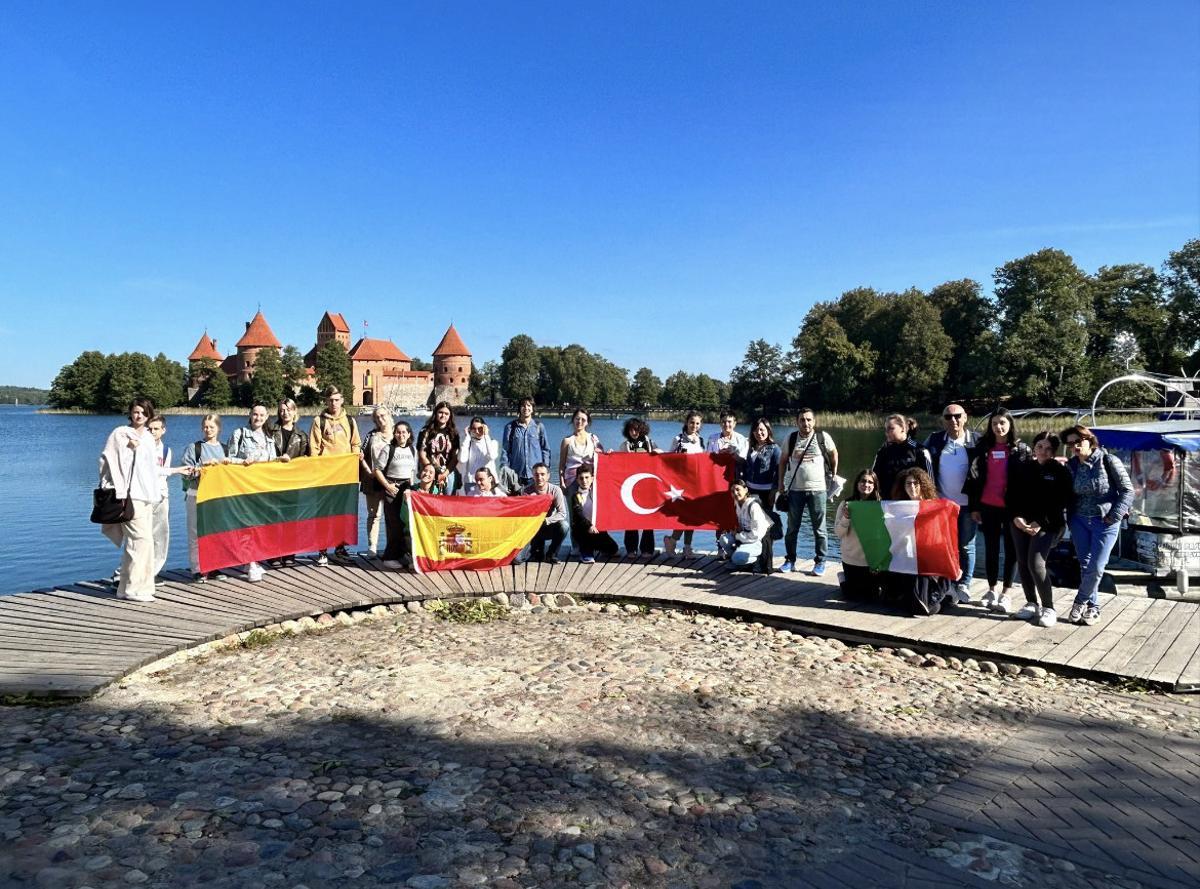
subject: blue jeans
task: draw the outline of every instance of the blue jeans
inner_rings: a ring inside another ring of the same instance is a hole
[[[969,509],[964,504],[959,510],[957,529],[961,573],[960,582],[970,584],[973,577],[976,558],[976,545],[977,525],[971,517]]]
[[[827,549],[826,518],[826,506],[827,491],[788,491],[788,519],[785,540],[786,561],[794,563],[797,558],[797,539],[804,513],[807,512],[812,523],[815,547],[814,562],[819,563],[824,561]]]
[[[1076,604],[1088,604],[1098,608],[1098,587],[1113,548],[1119,536],[1120,522],[1107,524],[1103,517],[1072,515],[1069,523],[1072,540],[1080,564],[1081,576],[1080,588],[1074,600]]]
[[[762,554],[762,542],[739,544],[733,533],[726,533],[719,536],[718,541],[718,551],[728,556],[731,565],[737,567],[745,566],[759,559]]]

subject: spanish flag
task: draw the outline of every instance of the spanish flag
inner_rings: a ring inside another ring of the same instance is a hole
[[[529,543],[545,521],[552,499],[549,495],[498,497],[433,496],[412,491],[409,495],[409,518],[414,551],[414,564],[418,572],[461,569],[485,570],[510,564],[523,547]]]
[[[322,550],[343,544],[356,544],[358,531],[358,453],[344,455],[298,458],[286,463],[274,462],[247,465],[221,464],[204,467],[197,491],[196,516],[200,568],[202,572],[304,552]]]

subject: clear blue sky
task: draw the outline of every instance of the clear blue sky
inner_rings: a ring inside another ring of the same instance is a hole
[[[206,327],[227,352],[260,302],[278,337],[307,351],[323,310],[342,311],[358,337],[363,319],[410,354],[427,357],[451,319],[482,363],[518,332],[550,344],[581,343],[631,369],[647,364],[664,377],[679,367],[725,377],[753,337],[788,343],[809,306],[859,284],[894,290],[971,276],[989,285],[996,265],[1047,246],[1066,249],[1085,270],[1122,262],[1159,263],[1200,230],[1200,3],[1184,2],[876,3],[191,3],[10,3],[0,11],[0,384],[44,385],[83,349],[162,351],[182,361]]]

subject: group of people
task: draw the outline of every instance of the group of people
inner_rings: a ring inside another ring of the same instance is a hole
[[[951,603],[970,603],[977,530],[985,539],[987,589],[980,605],[1051,627],[1057,621],[1046,560],[1069,526],[1082,576],[1069,620],[1092,625],[1099,618],[1098,585],[1133,493],[1122,462],[1104,452],[1090,429],[1074,425],[1061,434],[1038,432],[1030,448],[1018,438],[1015,420],[1003,407],[992,414],[982,435],[969,430],[966,410],[954,403],[943,410],[943,428],[917,443],[914,422],[899,414],[886,417],[885,440],[870,468],[859,472],[833,520],[842,551],[841,587],[848,598],[895,601],[917,614],[931,614]],[[560,441],[556,482],[551,482],[551,448],[531,398],[523,399],[497,441],[482,417],[472,417],[461,437],[449,403],[439,403],[419,432],[380,405],[371,411],[372,429],[362,437],[337,388],[325,389],[325,409],[302,432],[294,400],[281,400],[272,419],[266,405],[254,405],[245,423],[222,442],[220,417],[212,413],[201,418],[201,438],[188,447],[178,468],[162,440],[167,424],[146,398],[130,405],[129,423],[111,432],[100,459],[101,486],[124,490],[135,506],[131,520],[103,530],[124,552],[115,579],[119,598],[152,601],[155,577],[166,562],[169,537],[167,482],[171,475],[183,475],[192,573],[201,582],[197,547],[196,498],[202,467],[215,463],[252,463],[334,454],[360,454],[360,487],[366,501],[368,553],[378,554],[381,525],[386,534],[382,563],[391,570],[410,569],[413,558],[407,511],[409,492],[489,497],[541,494],[552,498],[542,525],[519,559],[556,562],[568,534],[583,563],[618,554],[618,542],[595,525],[594,461],[606,448],[590,429],[590,413],[581,407],[572,415],[572,431]],[[736,477],[731,487],[737,526],[716,532],[717,553],[733,566],[766,574],[774,571],[774,540],[784,540],[783,574],[797,570],[799,534],[805,520],[810,523],[814,543],[811,576],[826,572],[826,507],[841,491],[837,445],[805,407],[781,445],[768,418],[755,418],[746,437],[737,432],[734,414],[720,416],[720,430],[704,439],[701,414],[690,411],[665,450],[656,444],[647,421],[633,417],[624,423],[619,451],[638,453],[730,453],[735,457]],[[923,500],[941,497],[958,503],[957,539],[962,574],[956,579],[871,572],[850,520],[848,502],[867,499]],[[629,530],[622,541],[628,556],[652,556],[656,551],[653,531]],[[693,530],[666,534],[664,552],[694,557]],[[1014,612],[1011,586],[1019,574],[1026,603]],[[266,566],[253,562],[245,567],[249,581],[261,580]],[[294,554],[275,561],[280,566],[296,563]],[[1057,457],[1063,443],[1071,453],[1069,461]],[[344,544],[335,548],[334,558],[349,556]],[[320,552],[315,564],[328,565],[329,554]]]
[[[1080,566],[1080,582],[1067,619],[1072,623],[1095,624],[1100,618],[1098,588],[1124,518],[1132,505],[1133,489],[1122,461],[1102,450],[1094,433],[1084,425],[1072,425],[1061,432],[1039,431],[1029,446],[1019,438],[1015,419],[1004,407],[992,412],[982,435],[967,428],[968,416],[962,405],[950,404],[942,412],[943,428],[919,444],[912,435],[916,425],[901,415],[887,417],[884,442],[871,468],[858,473],[848,500],[839,507],[834,529],[841,539],[844,592],[848,598],[879,598],[896,601],[916,614],[931,614],[950,604],[971,602],[970,584],[974,574],[977,531],[984,532],[986,589],[979,604],[994,612],[1028,620],[1041,627],[1053,627],[1058,620],[1048,568],[1049,557],[1068,529]],[[962,573],[958,579],[870,572],[849,517],[848,501],[870,499],[921,500],[939,497],[953,500],[958,506],[957,542]],[[1019,577],[1025,602],[1018,610],[1013,603],[1014,577]],[[1069,458],[1058,457],[1065,444]]]

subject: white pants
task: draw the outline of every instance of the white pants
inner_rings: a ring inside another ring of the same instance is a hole
[[[196,509],[196,489],[188,489],[185,494],[185,508],[186,512],[190,569],[195,574],[199,573],[198,543]]]
[[[156,576],[161,572],[167,560],[170,540],[169,519],[169,496],[152,505],[152,514],[153,537],[154,551],[154,572]]]
[[[134,517],[126,523],[100,526],[103,534],[119,547],[124,546],[120,571],[120,580],[117,593],[120,598],[153,596],[155,590],[154,581],[154,570],[155,552],[153,536],[153,506],[150,502],[134,500]]]
[[[368,548],[372,551],[378,552],[378,542],[380,534],[380,528],[383,523],[383,510],[385,499],[383,492],[377,493],[365,493],[367,512],[367,528]]]

